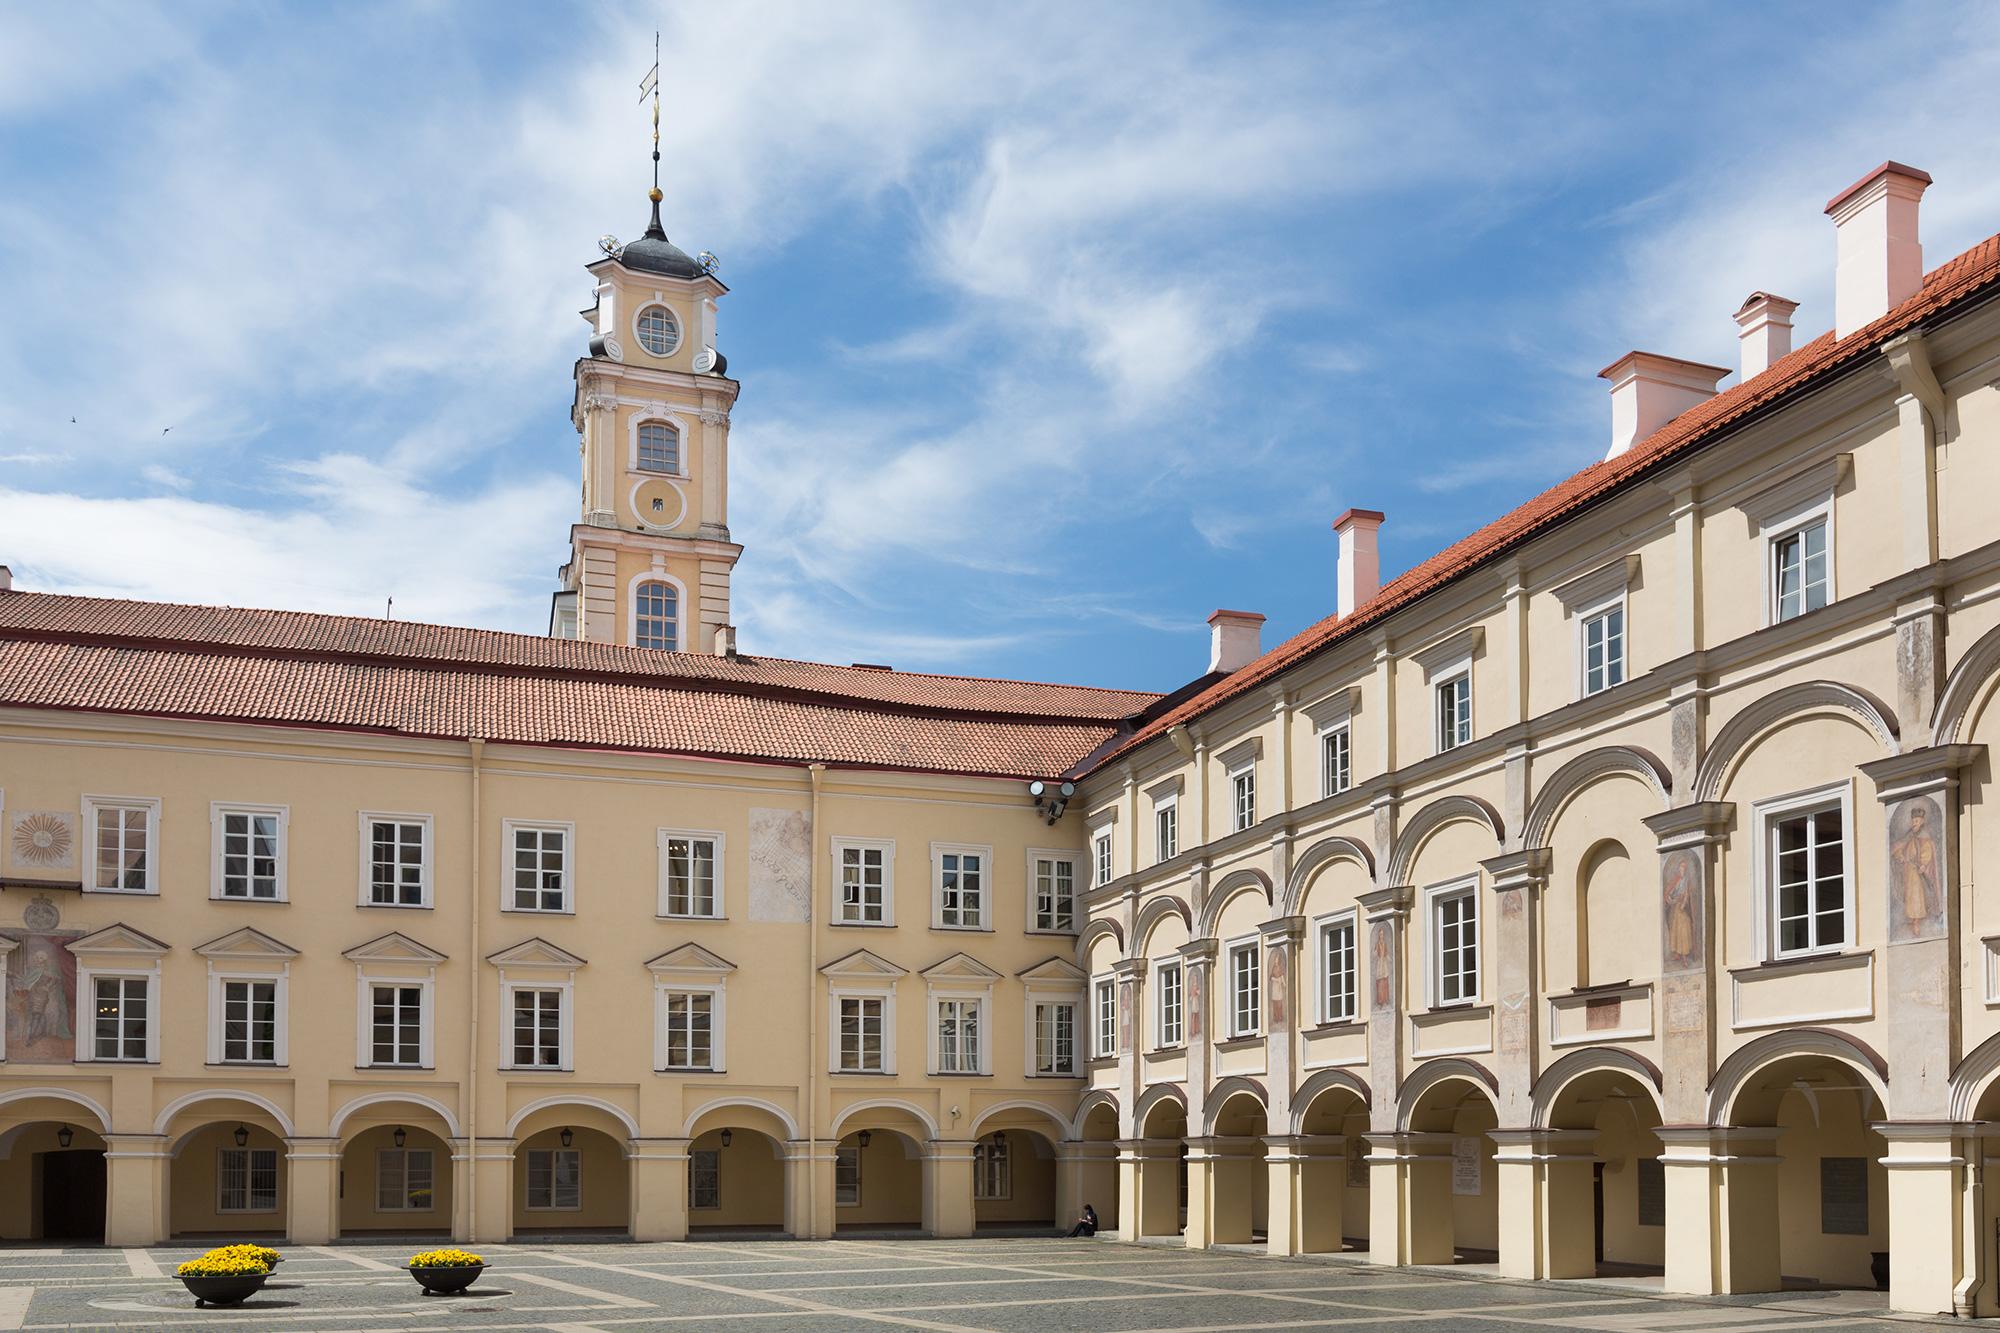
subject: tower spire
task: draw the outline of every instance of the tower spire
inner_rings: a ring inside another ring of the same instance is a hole
[[[659,85],[660,63],[660,36],[656,29],[655,40],[655,64],[641,83],[641,99],[642,105],[649,91],[653,100],[652,119],[653,125],[652,164],[653,180],[649,195],[652,207],[649,225],[645,235],[660,240],[667,240],[659,210],[664,195],[659,185],[660,143],[660,90]]]

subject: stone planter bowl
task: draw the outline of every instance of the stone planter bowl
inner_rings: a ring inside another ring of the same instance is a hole
[[[243,1275],[183,1275],[178,1278],[195,1298],[197,1307],[238,1305],[261,1289],[269,1276],[268,1272]]]
[[[410,1266],[408,1270],[413,1278],[423,1287],[426,1295],[444,1295],[460,1292],[470,1287],[483,1271],[484,1264],[447,1267],[432,1267]]]

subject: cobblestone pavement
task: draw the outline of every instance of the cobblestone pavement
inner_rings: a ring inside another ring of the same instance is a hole
[[[1876,1330],[1932,1322],[1879,1318],[1883,1300],[1873,1292],[1818,1292],[1708,1300],[1667,1299],[1614,1282],[1527,1284],[1484,1279],[1474,1271],[1393,1271],[1330,1258],[1273,1260],[1253,1254],[1036,1239],[896,1240],[807,1243],[742,1241],[480,1246],[489,1269],[463,1297],[423,1298],[400,1265],[410,1246],[287,1247],[286,1260],[261,1294],[236,1310],[196,1309],[171,1269],[202,1247],[166,1246],[149,1249],[0,1248],[0,1329],[153,1329],[396,1330],[400,1333],[517,1329],[575,1333],[677,1329],[852,1330],[869,1325],[937,1330],[1207,1330],[1315,1328],[1423,1330],[1615,1330],[1626,1333]]]

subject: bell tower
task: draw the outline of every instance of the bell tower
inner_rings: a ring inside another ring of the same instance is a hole
[[[608,235],[599,242],[605,255],[587,266],[595,281],[594,304],[581,313],[591,329],[587,354],[575,364],[572,418],[580,437],[581,510],[552,610],[550,635],[681,651],[718,652],[718,635],[731,625],[730,584],[742,548],[730,541],[727,518],[729,420],[739,389],[716,346],[716,304],[728,289],[713,275],[713,256],[691,257],[670,241],[662,226],[656,101],[654,167],[650,222],[640,238],[622,246]]]

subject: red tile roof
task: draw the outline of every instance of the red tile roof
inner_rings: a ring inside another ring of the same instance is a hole
[[[1616,457],[1593,464],[1407,571],[1347,617],[1325,618],[1236,671],[1155,716],[1091,758],[1077,772],[1092,771],[1175,726],[1190,722],[1480,567],[1630,483],[1673,462],[1722,435],[1732,425],[1873,352],[1879,344],[1994,287],[2000,279],[2000,236],[1993,236],[1927,274],[1919,293],[1881,318],[1839,340],[1830,331],[1781,359],[1758,375],[1701,403]]]

